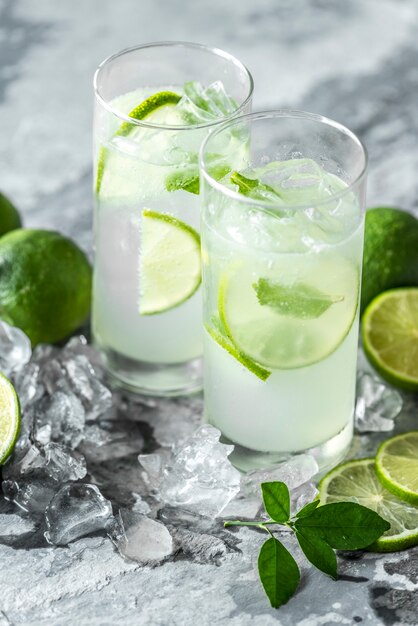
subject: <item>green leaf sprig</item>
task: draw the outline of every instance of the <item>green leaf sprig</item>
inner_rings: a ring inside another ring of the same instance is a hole
[[[261,485],[264,507],[270,519],[249,522],[241,521],[225,521],[223,526],[247,526],[259,528],[267,532],[271,536],[261,547],[258,559],[258,569],[261,582],[273,608],[277,608],[286,603],[295,593],[300,581],[300,571],[295,559],[273,533],[272,526],[286,526],[294,533],[301,549],[311,564],[335,580],[337,579],[337,562],[334,550],[356,550],[368,547],[390,528],[390,524],[375,512],[368,508],[352,502],[338,502],[319,506],[319,499],[306,505],[292,517],[290,511],[290,494],[285,482],[266,482]]]

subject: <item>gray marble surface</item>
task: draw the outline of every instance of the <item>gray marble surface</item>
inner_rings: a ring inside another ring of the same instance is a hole
[[[418,125],[417,104],[418,82],[418,6],[415,0],[352,0],[341,3],[323,0],[219,0],[189,2],[177,0],[0,0],[0,188],[21,208],[27,226],[56,228],[74,237],[88,250],[91,239],[91,156],[92,74],[100,61],[114,51],[140,42],[169,39],[193,40],[228,49],[248,65],[256,82],[254,109],[290,106],[325,114],[351,127],[366,142],[370,155],[368,205],[397,205],[416,212],[418,208]],[[240,531],[239,552],[228,552],[216,563],[199,563],[185,557],[152,569],[123,561],[106,538],[86,538],[66,548],[0,546],[0,625],[132,624],[189,626],[193,625],[328,626],[336,624],[401,625],[418,624],[418,549],[392,555],[363,555],[356,559],[340,558],[341,579],[335,583],[304,566],[300,592],[280,611],[271,611],[257,581],[255,562],[261,537],[244,529]],[[189,404],[176,401],[165,407],[175,423],[176,413],[187,411],[197,421],[201,406],[199,398]],[[397,429],[402,430],[416,426],[416,404],[409,398]],[[373,453],[379,438],[361,438],[354,442],[358,455]],[[0,533],[23,533],[31,528],[29,521],[9,516],[10,527]]]

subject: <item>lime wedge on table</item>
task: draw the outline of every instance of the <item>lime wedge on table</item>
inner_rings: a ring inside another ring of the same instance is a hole
[[[411,431],[391,438],[385,441],[380,445],[376,458],[376,471],[379,478],[382,483],[388,490],[402,499],[413,504],[418,505],[418,431]]]
[[[391,524],[391,528],[382,535],[369,549],[380,552],[388,552],[401,550],[418,544],[418,508],[400,499],[385,488],[376,476],[374,459],[363,459],[348,462],[336,467],[323,478],[319,486],[320,505],[324,504],[342,501],[352,501],[367,507],[375,511]]]
[[[418,288],[401,288],[384,292],[372,301],[365,311],[362,322],[362,336],[364,349],[370,361],[385,380],[398,387],[413,391],[418,391]]]
[[[163,107],[176,105],[182,97],[174,92],[167,91],[163,91],[152,95],[137,106],[129,113],[129,117],[138,120],[148,119],[153,113]],[[97,166],[96,193],[100,192],[104,172],[106,157],[106,149],[102,146],[99,153]],[[121,124],[114,136],[127,136],[135,127],[135,125],[126,121]]]
[[[179,305],[191,297],[199,287],[201,280],[200,236],[193,228],[184,222],[168,214],[156,212],[145,208],[142,213],[142,237],[140,259],[140,298],[139,311],[141,315],[152,315],[164,312]]]
[[[219,315],[228,337],[238,350],[263,367],[278,369],[288,369],[306,366],[321,360],[334,351],[346,337],[354,321],[358,304],[359,281],[358,271],[353,263],[345,258],[332,256],[325,259],[313,258],[306,262],[292,258],[284,259],[281,266],[255,268],[255,262],[249,260],[231,265],[225,272],[220,281],[218,296]]]
[[[4,463],[10,455],[12,451],[18,436],[20,424],[20,411],[18,398],[14,388],[7,378],[0,374],[0,464]]]

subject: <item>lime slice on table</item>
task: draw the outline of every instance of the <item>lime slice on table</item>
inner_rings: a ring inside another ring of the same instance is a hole
[[[288,369],[306,366],[321,360],[334,351],[342,342],[350,330],[356,315],[359,290],[359,272],[352,262],[342,257],[313,258],[301,260],[288,256],[270,267],[266,265],[258,268],[253,260],[232,264],[225,272],[220,281],[218,296],[219,315],[228,337],[238,350],[263,367],[278,369]]]
[[[20,423],[20,410],[18,398],[14,388],[7,378],[0,374],[0,464],[4,463],[10,455],[18,438]]]
[[[342,501],[352,501],[367,507],[375,511],[391,524],[391,528],[387,531],[373,544],[368,549],[380,552],[388,552],[402,550],[418,544],[418,508],[400,499],[385,488],[376,476],[374,459],[363,459],[346,462],[338,466],[329,472],[322,480],[319,485],[320,505]]]
[[[381,482],[388,490],[402,499],[414,505],[418,505],[418,431],[411,431],[396,436],[385,441],[380,446],[376,458],[376,472]]]
[[[362,322],[362,336],[364,349],[369,360],[384,379],[398,387],[413,391],[418,391],[418,288],[401,288],[387,291],[375,298],[367,308],[364,314]]]
[[[141,315],[152,315],[172,309],[190,298],[198,290],[201,280],[200,236],[191,226],[172,216],[164,213],[159,213],[145,208],[142,212],[142,236],[140,258],[140,296],[139,311]]]
[[[170,91],[163,91],[152,95],[146,99],[132,110],[128,115],[135,120],[142,120],[150,117],[154,113],[163,107],[176,105],[180,100],[182,96]],[[105,166],[107,151],[103,146],[100,148],[97,166],[96,191],[97,195],[100,192]],[[128,135],[131,131],[135,129],[135,125],[129,122],[125,121],[121,125],[115,134],[115,137],[119,136],[123,137]]]

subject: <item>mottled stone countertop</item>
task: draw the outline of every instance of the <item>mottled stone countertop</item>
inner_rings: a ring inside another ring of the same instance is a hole
[[[418,5],[415,0],[352,0],[346,3],[323,0],[218,0],[189,2],[178,0],[75,0],[68,2],[49,0],[0,0],[0,189],[9,195],[23,212],[26,226],[56,228],[75,238],[88,250],[91,242],[91,132],[93,71],[101,60],[118,49],[153,40],[193,40],[224,48],[238,56],[251,70],[256,83],[254,109],[290,106],[328,115],[352,128],[366,142],[370,157],[368,205],[394,205],[418,212]],[[240,532],[240,552],[229,552],[216,564],[177,558],[156,569],[122,561],[109,540],[99,537],[82,539],[65,548],[0,545],[0,625],[101,624],[201,626],[228,624],[235,626],[328,626],[336,624],[397,625],[418,624],[418,549],[387,555],[364,554],[355,559],[339,558],[340,579],[337,583],[305,567],[300,592],[280,611],[270,609],[257,581],[254,564],[261,538],[245,529]],[[177,413],[190,414],[191,424],[199,419],[201,399],[165,402],[160,406],[174,427]],[[400,430],[416,427],[416,403],[409,397],[396,428]],[[373,453],[381,437],[362,437],[355,440],[356,451],[362,455]],[[121,494],[136,478],[122,463],[120,469]],[[17,534],[24,520],[16,517],[9,519]],[[155,416],[160,428],[164,428],[164,417]]]

